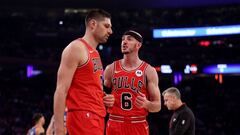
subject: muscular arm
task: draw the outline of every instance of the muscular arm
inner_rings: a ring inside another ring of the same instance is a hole
[[[111,82],[113,70],[113,64],[109,65],[108,65],[105,70],[104,73],[104,87],[107,88],[107,92],[105,89],[106,94],[107,93],[103,98],[105,106],[111,107],[112,106],[113,106],[115,99],[113,95],[109,93],[111,93],[112,82]]]
[[[104,71],[104,85],[109,88],[113,87],[112,86],[111,79],[112,79],[113,67],[115,65],[112,64],[110,65],[108,65]]]
[[[136,99],[136,104],[138,107],[147,109],[150,112],[156,112],[160,111],[161,107],[160,92],[158,85],[158,76],[156,71],[153,67],[149,66],[148,66],[146,70],[147,86],[147,90],[149,94],[149,98],[151,98],[148,100],[143,93],[138,93],[140,94]]]
[[[78,65],[83,63],[86,60],[84,59],[87,55],[85,49],[84,51],[85,47],[78,41],[74,41],[68,45],[63,51],[60,66],[58,72],[57,79],[57,83],[56,90],[54,96],[54,114],[55,124],[56,134],[61,135],[65,134],[64,133],[64,121],[63,119],[65,107],[66,97],[75,71]]]
[[[146,72],[147,72],[146,76],[147,74],[147,88],[149,95],[150,99],[150,103],[148,104],[147,108],[149,112],[156,112],[160,111],[161,107],[161,101],[160,90],[158,84],[159,83],[158,76],[156,71],[153,67],[149,66],[148,67]]]

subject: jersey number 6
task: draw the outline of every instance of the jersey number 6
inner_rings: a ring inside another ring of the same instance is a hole
[[[124,110],[131,110],[132,108],[132,97],[131,93],[127,92],[123,92],[121,95],[121,108]]]

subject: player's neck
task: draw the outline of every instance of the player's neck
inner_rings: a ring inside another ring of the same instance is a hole
[[[140,66],[142,62],[139,58],[140,57],[136,56],[135,57],[131,55],[124,55],[124,57],[122,61],[122,66],[127,69],[134,69]]]
[[[39,122],[39,123],[36,124],[35,127],[42,127],[43,124]]]
[[[84,36],[83,37],[83,38],[91,47],[96,49],[97,45],[99,44],[96,40],[92,35],[93,34],[91,34],[87,32],[86,32]]]

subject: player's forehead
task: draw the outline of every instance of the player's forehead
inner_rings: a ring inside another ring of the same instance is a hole
[[[129,35],[123,35],[122,38],[135,38],[133,36]]]
[[[111,19],[106,17],[104,18],[100,21],[98,22],[105,24],[103,25],[107,25],[112,26]]]

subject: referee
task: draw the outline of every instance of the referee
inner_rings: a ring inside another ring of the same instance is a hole
[[[195,135],[195,119],[194,115],[192,111],[186,104],[181,101],[181,95],[178,89],[174,87],[171,87],[167,89],[162,93],[164,100],[164,104],[168,109],[169,110],[173,110],[174,112],[171,118],[169,125],[169,135]]]

